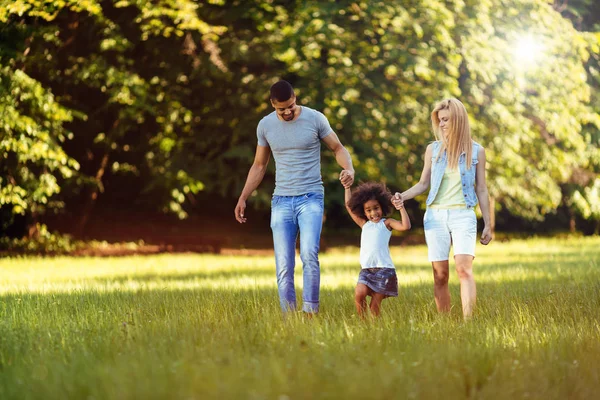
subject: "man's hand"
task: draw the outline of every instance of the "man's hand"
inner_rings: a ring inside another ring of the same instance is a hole
[[[246,207],[246,203],[243,199],[239,199],[234,212],[236,220],[240,223],[244,223],[246,222],[246,218],[244,216],[245,209]]]
[[[489,244],[492,239],[492,235],[491,230],[490,228],[486,226],[483,230],[480,241],[481,244],[485,245]]]
[[[391,201],[392,203],[396,209],[397,210],[404,208],[403,204],[403,200],[401,194],[397,192],[392,196]]]
[[[342,170],[340,174],[339,179],[344,188],[346,188],[346,189],[351,187],[354,181],[354,177],[355,173],[353,170]]]

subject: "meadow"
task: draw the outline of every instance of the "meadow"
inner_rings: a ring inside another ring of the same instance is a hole
[[[475,267],[478,297],[476,316],[468,322],[462,321],[457,274],[452,269],[450,279],[453,307],[450,315],[438,315],[433,300],[433,279],[424,246],[391,248],[400,281],[400,297],[384,301],[380,319],[363,321],[356,316],[352,297],[358,270],[358,248],[334,248],[322,255],[321,313],[311,320],[298,313],[283,319],[278,307],[273,255],[250,256],[193,254],[96,258],[5,258],[0,260],[0,399],[397,399],[581,399],[600,398],[600,238],[585,238],[517,240],[478,247]],[[298,259],[296,283],[301,290],[301,265]]]

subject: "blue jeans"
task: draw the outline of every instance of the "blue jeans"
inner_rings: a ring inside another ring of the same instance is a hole
[[[303,312],[314,313],[319,312],[320,266],[318,256],[324,208],[324,196],[320,193],[308,193],[297,196],[273,196],[271,208],[271,226],[273,237],[275,255],[277,282],[281,308],[283,312],[291,311],[296,309],[296,295],[294,281],[295,257],[295,251],[298,232],[300,233],[300,255],[303,265]]]

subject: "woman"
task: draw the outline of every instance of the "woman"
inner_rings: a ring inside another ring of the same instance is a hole
[[[439,312],[450,312],[450,294],[448,286],[450,246],[454,246],[454,257],[457,271],[460,281],[463,315],[466,320],[472,315],[476,300],[476,287],[472,270],[477,232],[477,222],[474,207],[479,203],[485,225],[482,234],[480,242],[486,246],[492,239],[488,192],[485,176],[486,157],[484,148],[472,140],[466,109],[459,100],[452,98],[438,102],[431,115],[432,124],[437,140],[426,147],[424,166],[420,180],[417,184],[401,194],[397,193],[392,201],[394,205],[422,194],[431,186],[427,200],[427,208],[424,218],[424,227],[429,260],[433,265],[435,302]]]

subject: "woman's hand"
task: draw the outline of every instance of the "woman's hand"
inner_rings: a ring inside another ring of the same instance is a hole
[[[403,205],[403,200],[401,194],[397,192],[392,196],[391,201],[396,210],[399,210],[405,207]]]
[[[489,244],[492,239],[492,234],[491,229],[487,226],[485,226],[482,233],[480,241],[481,244],[485,245]]]

